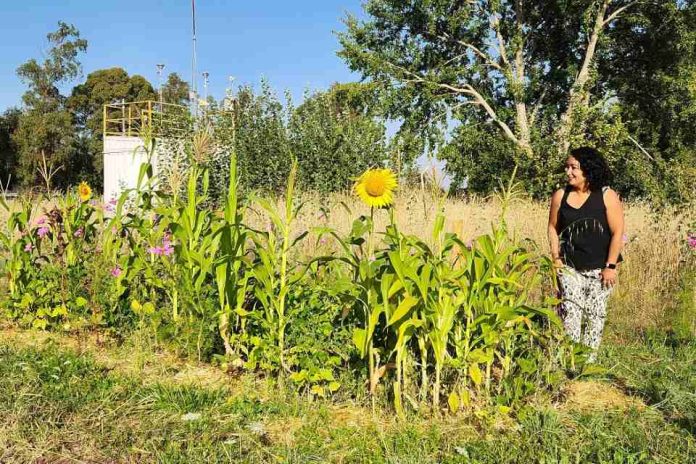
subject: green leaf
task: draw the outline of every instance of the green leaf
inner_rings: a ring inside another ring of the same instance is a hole
[[[143,314],[149,315],[154,314],[155,310],[155,305],[151,302],[147,302],[142,306],[142,310]]]
[[[294,372],[289,376],[290,380],[291,380],[296,383],[301,383],[307,380],[308,378],[308,372],[304,369],[299,372]]]
[[[322,386],[318,385],[313,385],[310,391],[311,391],[312,394],[323,397],[325,394],[324,388]]]
[[[355,345],[360,353],[361,358],[365,358],[367,350],[366,343],[366,333],[365,329],[360,328],[356,328],[353,332],[352,339]]]
[[[482,385],[481,384],[483,380],[483,375],[478,365],[478,364],[475,363],[470,365],[469,370],[469,375],[471,379],[474,383],[477,386]]]
[[[452,413],[456,413],[459,410],[460,406],[460,400],[459,395],[455,392],[454,391],[449,394],[448,399],[448,404],[449,408]]]
[[[328,387],[329,391],[333,393],[334,392],[338,390],[341,386],[341,385],[339,382],[335,381],[328,383]]]
[[[417,304],[419,300],[413,296],[407,295],[401,302],[388,321],[388,325],[391,325],[405,317],[408,312]]]

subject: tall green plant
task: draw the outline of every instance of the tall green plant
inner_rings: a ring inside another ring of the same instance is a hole
[[[286,305],[288,293],[292,285],[296,283],[301,275],[289,261],[291,249],[307,235],[306,231],[293,238],[293,223],[299,210],[293,206],[294,193],[297,171],[297,161],[293,159],[287,182],[283,209],[280,210],[266,198],[255,196],[253,201],[265,211],[269,224],[268,231],[258,231],[251,236],[255,246],[254,251],[256,257],[252,273],[255,279],[254,294],[264,311],[266,322],[271,328],[278,353],[278,360],[281,367],[286,370],[290,370],[285,362],[285,332],[287,323],[286,314]]]

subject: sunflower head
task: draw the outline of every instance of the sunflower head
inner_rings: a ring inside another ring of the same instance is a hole
[[[84,202],[90,199],[92,195],[92,191],[90,187],[87,183],[83,181],[79,184],[78,189],[78,195],[81,201]]]
[[[371,207],[385,207],[391,205],[393,201],[393,192],[397,187],[397,182],[395,174],[390,169],[369,169],[358,178],[354,188],[355,192],[365,204]]]

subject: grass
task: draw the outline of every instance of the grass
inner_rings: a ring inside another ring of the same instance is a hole
[[[596,378],[570,381],[557,397],[540,396],[514,417],[465,414],[453,417],[433,418],[413,416],[406,421],[397,421],[389,411],[372,410],[347,398],[330,401],[317,401],[287,393],[269,380],[250,376],[230,377],[208,365],[197,364],[127,343],[119,346],[104,338],[5,329],[0,335],[0,463],[49,462],[241,462],[450,463],[591,462],[614,463],[647,462],[684,463],[696,460],[696,439],[694,435],[696,341],[673,340],[654,333],[625,344],[607,343],[600,358],[607,371]]]

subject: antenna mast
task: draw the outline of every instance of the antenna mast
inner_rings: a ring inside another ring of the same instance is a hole
[[[197,116],[198,98],[196,80],[196,70],[197,66],[196,57],[196,28],[195,5],[195,0],[192,0],[191,4],[192,8],[192,42],[193,46],[192,51],[192,66],[191,89],[192,93],[191,97],[192,109],[195,117]]]

